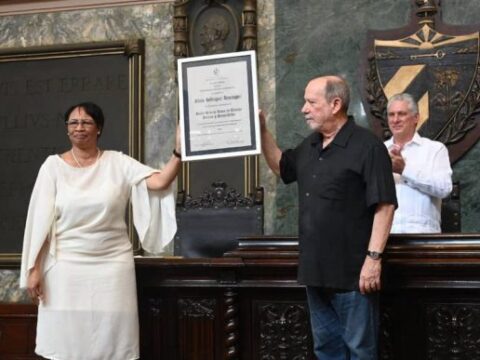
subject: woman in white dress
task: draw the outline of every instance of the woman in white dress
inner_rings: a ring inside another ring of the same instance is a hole
[[[153,253],[161,252],[163,248],[173,237],[176,230],[175,207],[171,185],[181,165],[178,131],[175,152],[161,171],[153,169],[119,152],[98,149],[97,141],[103,129],[104,121],[102,110],[94,103],[82,103],[69,108],[64,117],[72,148],[61,155],[50,155],[41,166],[30,201],[24,238],[20,285],[27,288],[30,295],[39,305],[35,353],[45,358],[59,360],[127,360],[139,358],[139,339],[136,286],[132,248],[127,231],[125,213],[129,200],[132,204],[134,224],[144,249]]]

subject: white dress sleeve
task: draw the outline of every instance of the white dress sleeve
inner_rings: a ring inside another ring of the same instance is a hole
[[[36,260],[45,241],[50,241],[50,248],[48,253],[44,253],[43,264],[43,274],[53,265],[55,254],[55,205],[56,187],[49,166],[49,157],[42,165],[39,171],[32,193],[29,205],[24,235],[20,277],[20,288],[25,288],[27,284],[27,279],[29,271],[34,267]]]
[[[147,189],[146,180],[144,179],[132,187],[131,199],[133,210],[133,220],[143,249],[152,254],[158,254],[164,252],[167,245],[172,241],[177,229],[175,214],[175,202],[173,188],[172,184],[168,190],[160,191],[152,191]]]
[[[152,191],[147,189],[146,178],[154,173],[160,171],[151,168],[129,157],[124,155],[127,165],[126,173],[132,185],[131,192],[131,200],[133,211],[133,221],[143,249],[148,252],[154,254],[158,254],[164,252],[166,247],[173,239],[177,229],[175,210],[174,185],[172,184],[167,190],[159,191]]]

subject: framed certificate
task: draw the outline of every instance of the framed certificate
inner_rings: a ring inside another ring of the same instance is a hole
[[[258,99],[255,51],[244,51],[224,54],[178,59],[179,100],[182,149],[182,160],[189,161],[252,155],[261,153],[258,113]]]

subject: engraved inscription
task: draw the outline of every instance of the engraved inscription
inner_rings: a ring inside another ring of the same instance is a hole
[[[4,166],[0,172],[0,200],[2,204],[0,208],[0,253],[20,253],[22,245],[23,230],[30,196],[37,175],[41,165],[49,155],[62,153],[68,150],[70,146],[64,120],[64,113],[72,104],[91,100],[102,107],[106,118],[106,127],[99,144],[101,148],[124,151],[129,149],[124,141],[119,149],[111,146],[122,142],[122,136],[129,131],[128,95],[131,87],[128,67],[129,59],[124,55],[111,55],[106,53],[101,56],[91,56],[83,51],[79,57],[70,57],[72,49],[70,46],[65,57],[57,58],[43,57],[49,50],[25,54],[21,58],[10,61],[7,54],[2,55],[2,65],[0,69],[0,98],[2,99],[0,109],[0,160]]]

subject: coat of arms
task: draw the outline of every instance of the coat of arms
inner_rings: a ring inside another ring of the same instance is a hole
[[[364,94],[365,104],[371,115],[374,131],[385,139],[390,136],[386,116],[386,106],[388,98],[397,93],[407,92],[413,95],[419,104],[420,118],[417,131],[423,136],[440,141],[448,146],[452,163],[461,157],[477,140],[480,134],[480,85],[479,32],[473,29],[442,27],[439,18],[439,6],[435,0],[414,0],[414,4],[417,8],[417,24],[412,24],[406,29],[381,33],[371,32],[367,62],[364,68],[365,79]]]

